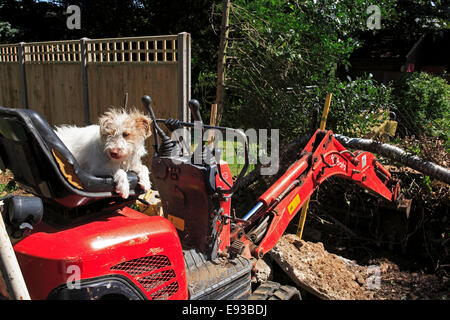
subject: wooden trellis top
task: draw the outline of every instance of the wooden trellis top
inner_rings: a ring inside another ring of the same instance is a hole
[[[122,38],[98,39],[90,39],[84,38],[80,40],[41,42],[10,44],[0,45],[0,62],[7,62],[16,63],[20,62],[29,63],[67,63],[82,62],[84,57],[87,63],[176,63],[178,59],[178,35],[170,35],[168,36],[134,37]]]
[[[17,45],[0,45],[0,62],[19,62],[18,57],[18,49]]]

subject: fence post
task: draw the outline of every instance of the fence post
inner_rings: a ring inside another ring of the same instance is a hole
[[[81,64],[82,70],[82,79],[83,97],[84,113],[85,125],[89,125],[90,123],[90,113],[89,102],[88,87],[87,64],[88,60],[87,55],[87,51],[86,40],[88,40],[88,38],[81,38],[80,41]]]
[[[188,106],[188,102],[191,98],[191,51],[190,42],[191,38],[189,33],[184,32],[178,34],[177,43],[178,41],[178,108],[179,118],[181,115],[183,121],[190,122],[190,115]],[[188,132],[185,131],[184,136],[184,140],[190,142]]]
[[[27,85],[25,69],[25,55],[24,48],[25,42],[20,42],[18,45],[18,61],[20,65],[21,80],[22,88],[22,98],[23,108],[28,109]]]

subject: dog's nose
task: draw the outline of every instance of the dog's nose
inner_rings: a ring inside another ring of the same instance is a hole
[[[111,149],[109,153],[110,153],[111,158],[116,159],[120,158],[120,150],[118,149]]]

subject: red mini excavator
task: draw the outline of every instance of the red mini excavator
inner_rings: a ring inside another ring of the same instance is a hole
[[[269,298],[269,294],[255,296],[251,280],[255,262],[275,246],[292,219],[318,186],[330,176],[337,176],[355,181],[359,185],[392,203],[399,201],[399,185],[370,153],[346,150],[333,136],[331,131],[316,131],[295,163],[261,196],[249,213],[236,216],[231,209],[231,196],[239,187],[249,164],[247,140],[240,129],[203,125],[197,100],[189,102],[195,123],[182,122],[174,119],[155,119],[152,109],[150,97],[144,96],[142,101],[153,120],[154,143],[155,152],[151,168],[153,182],[161,197],[164,217],[145,215],[130,208],[142,193],[134,173],[129,173],[130,199],[123,199],[115,192],[112,177],[91,176],[82,170],[72,155],[41,116],[32,110],[0,108],[0,169],[10,169],[19,186],[35,196],[3,198],[3,217],[12,237],[18,237],[14,250],[31,299],[242,299]],[[225,133],[229,132],[242,137],[245,164],[234,182],[228,164],[220,160],[210,147],[201,142],[192,155],[186,156],[180,141],[173,141],[158,124],[165,124],[169,131],[184,127],[203,130],[212,129]],[[279,298],[299,298],[298,291],[293,287],[276,285],[270,293]]]

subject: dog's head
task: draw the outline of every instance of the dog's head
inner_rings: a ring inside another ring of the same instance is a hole
[[[100,131],[102,140],[104,144],[104,150],[108,157],[115,161],[124,161],[144,144],[145,139],[151,135],[151,119],[140,112],[136,110],[128,112],[123,109],[110,109],[99,118]]]

